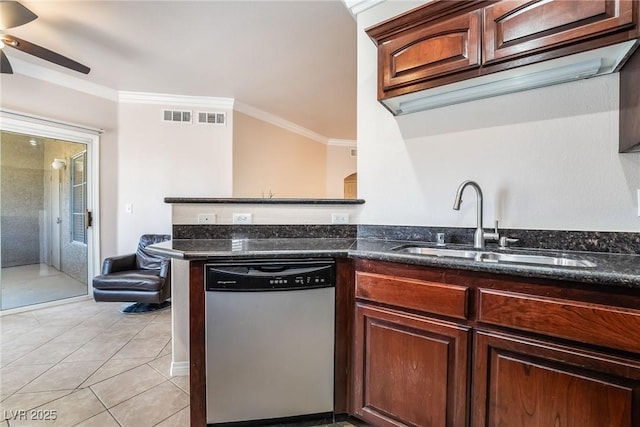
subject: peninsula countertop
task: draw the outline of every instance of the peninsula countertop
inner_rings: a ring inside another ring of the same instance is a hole
[[[571,258],[578,258],[594,263],[595,267],[573,267],[504,262],[489,262],[479,261],[472,258],[460,258],[401,253],[396,249],[405,245],[437,247],[434,243],[424,242],[363,238],[276,238],[248,239],[176,239],[158,244],[149,247],[153,252],[174,258],[186,260],[226,260],[255,258],[308,257],[339,257],[361,258],[428,266],[536,278],[552,279],[640,289],[640,255],[593,252],[553,251],[522,248],[502,249],[495,247],[488,247],[481,251],[523,254],[556,256],[561,255]],[[446,247],[467,250],[475,250],[472,246],[462,245],[449,245]]]

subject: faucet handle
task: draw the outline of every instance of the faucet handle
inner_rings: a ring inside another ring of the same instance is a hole
[[[494,232],[484,232],[484,239],[489,240],[493,240],[498,241],[500,238],[498,226],[499,223],[498,220],[495,220],[494,228]]]

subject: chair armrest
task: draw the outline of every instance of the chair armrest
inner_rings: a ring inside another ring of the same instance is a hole
[[[136,254],[126,254],[128,255],[123,255],[105,258],[102,268],[102,274],[105,275],[112,273],[123,271],[136,270]]]
[[[166,258],[161,260],[161,266],[159,276],[166,279],[170,278],[171,270],[171,260],[170,258]]]

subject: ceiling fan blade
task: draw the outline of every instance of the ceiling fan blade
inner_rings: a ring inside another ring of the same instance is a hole
[[[13,74],[13,71],[9,61],[7,57],[4,52],[0,49],[0,73],[3,74]]]
[[[81,73],[87,74],[90,72],[90,68],[71,59],[45,48],[10,35],[5,34],[1,36],[5,41],[6,45],[45,60]]]
[[[17,1],[1,0],[0,3],[0,30],[4,30],[25,24],[37,18],[37,16],[24,6]]]

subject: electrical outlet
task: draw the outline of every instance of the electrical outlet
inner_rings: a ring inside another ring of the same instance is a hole
[[[216,214],[214,213],[201,213],[203,214],[198,214],[198,224],[214,224],[216,221]]]
[[[250,213],[233,213],[233,224],[251,224],[252,222],[252,214]]]
[[[332,224],[348,224],[349,222],[349,214],[347,213],[332,213]]]

